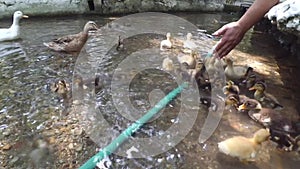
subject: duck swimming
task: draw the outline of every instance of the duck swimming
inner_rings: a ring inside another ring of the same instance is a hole
[[[52,42],[44,43],[43,44],[49,48],[55,51],[60,52],[64,52],[73,54],[77,54],[79,53],[86,42],[88,38],[88,34],[90,30],[97,30],[98,28],[95,22],[91,21],[88,21],[85,25],[82,32],[73,35],[69,35],[53,40]]]
[[[28,16],[23,14],[21,11],[15,11],[13,17],[13,22],[10,28],[4,28],[0,29],[0,41],[6,41],[15,40],[20,38],[20,29],[19,22],[21,18],[28,18]]]
[[[161,51],[165,50],[165,48],[169,49],[172,48],[171,35],[172,34],[168,32],[166,35],[166,38],[168,39],[166,39],[162,41],[161,40],[160,46],[160,50],[163,50]]]

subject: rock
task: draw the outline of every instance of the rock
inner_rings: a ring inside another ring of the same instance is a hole
[[[287,0],[277,5],[270,9],[270,11],[266,14],[267,18],[273,22],[274,24],[276,23],[279,30],[287,32],[294,34],[299,37],[300,35],[300,1],[298,0]]]
[[[12,146],[11,145],[7,143],[8,144],[5,144],[2,148],[2,150],[10,150]]]

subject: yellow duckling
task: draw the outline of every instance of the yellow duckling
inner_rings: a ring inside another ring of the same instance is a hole
[[[244,78],[246,78],[249,73],[253,71],[253,68],[246,66],[239,66],[233,65],[233,61],[231,59],[227,58],[228,59],[225,59],[227,66],[225,69],[225,72],[224,72],[227,79],[227,80],[238,81]]]
[[[229,80],[230,81],[227,81],[225,86],[223,88],[223,92],[225,95],[232,94],[237,94],[237,96],[240,92],[239,87],[236,85],[235,85],[233,81]]]
[[[164,59],[162,63],[162,66],[163,70],[168,71],[173,71],[174,69],[174,64],[172,60],[168,57]]]
[[[43,44],[47,47],[55,51],[62,52],[70,53],[76,55],[79,53],[86,42],[88,38],[88,32],[91,30],[97,30],[98,28],[95,22],[91,21],[88,21],[85,25],[82,32],[73,35],[69,35],[53,40],[52,42],[44,43]]]
[[[254,97],[257,100],[261,102],[264,107],[273,108],[279,107],[281,108],[283,107],[279,102],[274,96],[270,94],[265,91],[266,89],[266,84],[263,82],[258,82],[252,87],[248,89],[251,90],[255,90]]]
[[[161,41],[160,46],[160,50],[164,51],[166,47],[168,49],[172,48],[171,35],[172,34],[168,32],[166,35],[167,40],[166,38],[165,40]]]
[[[219,143],[218,144],[219,151],[225,154],[230,156],[239,158],[242,161],[249,161],[253,160],[256,156],[257,151],[261,143],[267,140],[270,135],[269,131],[265,129],[261,129],[257,131],[254,134],[253,138],[248,138],[241,136],[236,136],[228,139]]]
[[[28,18],[28,16],[23,14],[21,11],[15,11],[13,17],[13,22],[10,28],[4,28],[0,29],[0,41],[6,41],[15,40],[20,38],[20,29],[19,22],[21,18]]]

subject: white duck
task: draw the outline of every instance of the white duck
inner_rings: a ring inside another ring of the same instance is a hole
[[[160,50],[164,50],[164,48],[168,48],[168,49],[172,48],[171,35],[172,34],[168,32],[166,35],[167,39],[166,39],[162,41],[161,40],[160,46]]]
[[[13,16],[13,23],[10,28],[4,28],[0,29],[0,41],[8,41],[18,39],[20,36],[20,29],[19,22],[21,18],[28,18],[28,16],[26,15],[22,15],[24,14],[20,11],[16,11]]]

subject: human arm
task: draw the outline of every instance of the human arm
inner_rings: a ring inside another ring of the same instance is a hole
[[[238,21],[229,23],[225,25],[214,33],[213,34],[213,35],[218,36],[222,36],[222,38],[218,44],[215,49],[219,57],[221,58],[225,56],[241,41],[244,36],[245,33],[256,23],[262,18],[269,9],[279,2],[279,0],[255,0],[253,4],[251,6],[246,12]]]

